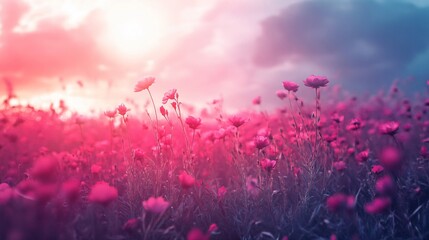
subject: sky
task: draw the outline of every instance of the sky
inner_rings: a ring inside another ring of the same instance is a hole
[[[156,82],[151,88],[156,100],[160,104],[163,93],[172,88],[177,88],[182,101],[202,107],[216,99],[224,99],[226,108],[235,109],[250,107],[253,97],[262,96],[262,107],[271,108],[280,104],[274,92],[282,87],[281,82],[287,80],[303,85],[302,81],[311,74],[328,76],[331,86],[337,85],[354,95],[386,89],[395,81],[408,93],[413,93],[425,88],[426,81],[429,77],[429,0],[272,0],[268,1],[254,0],[120,0],[0,0],[0,76],[4,82],[12,83],[14,91],[21,101],[43,105],[63,98],[72,109],[86,111],[93,109],[102,111],[130,100],[143,104],[147,99],[146,95],[133,92],[134,85],[145,76],[156,76]],[[7,83],[0,87],[0,95],[7,95]]]

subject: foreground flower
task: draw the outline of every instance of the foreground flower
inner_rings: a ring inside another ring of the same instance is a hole
[[[367,149],[368,150],[361,151],[361,152],[357,154],[356,159],[359,163],[362,163],[367,161],[369,157],[369,150]]]
[[[111,186],[107,183],[103,181],[96,183],[92,188],[88,198],[89,201],[101,204],[106,205],[113,201],[117,199],[118,195],[118,193],[117,189]]]
[[[378,174],[382,172],[383,172],[384,168],[380,165],[374,165],[371,170],[374,174]]]
[[[381,134],[391,135],[392,136],[396,134],[398,132],[399,128],[399,123],[395,121],[390,121],[392,122],[387,122],[380,125],[379,129]]]
[[[155,82],[155,78],[153,77],[145,77],[145,78],[137,83],[134,89],[134,92],[139,92],[147,89]]]
[[[186,118],[185,122],[190,128],[195,130],[196,129],[201,125],[201,120],[200,118],[196,118],[192,116],[190,116]]]
[[[155,197],[151,197],[147,200],[142,202],[143,208],[147,211],[152,213],[159,214],[163,213],[170,205],[171,204],[162,197],[161,197],[153,198]]]
[[[191,188],[195,183],[195,178],[185,172],[182,172],[179,176],[179,181],[182,187],[182,188],[187,189]]]
[[[293,82],[288,81],[284,81],[283,84],[284,89],[289,91],[296,92],[298,91],[299,85]]]
[[[318,76],[312,75],[305,80],[304,81],[305,86],[311,87],[316,89],[321,87],[325,87],[329,82],[329,81],[326,77],[322,76]]]

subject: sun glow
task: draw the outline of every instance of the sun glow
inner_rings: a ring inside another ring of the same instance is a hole
[[[151,51],[155,48],[158,47],[161,40],[165,35],[167,30],[166,20],[155,7],[146,3],[139,3],[135,2],[132,4],[119,2],[112,4],[115,6],[110,6],[104,10],[105,29],[103,34],[100,39],[103,45],[120,56],[127,58],[132,58],[139,57]]]

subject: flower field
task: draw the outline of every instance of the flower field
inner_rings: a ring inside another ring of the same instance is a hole
[[[2,103],[0,121],[0,240],[65,240],[178,239],[197,240],[222,239],[429,239],[429,233],[429,103],[424,96],[410,98],[395,87],[368,98],[353,97],[334,91],[326,77],[310,75],[306,80],[279,82],[276,96],[283,107],[270,112],[258,107],[262,98],[253,99],[254,108],[228,114],[222,100],[213,101],[208,108],[196,111],[190,104],[181,102],[179,85],[176,89],[155,90],[165,92],[163,99],[154,99],[151,92],[157,85],[158,79],[148,76],[130,87],[130,94],[139,95],[141,103],[120,103],[98,116],[86,116],[69,111],[66,103],[47,109],[40,109],[34,106],[10,104],[13,94]],[[313,93],[312,99],[299,96],[302,88],[309,88]]]

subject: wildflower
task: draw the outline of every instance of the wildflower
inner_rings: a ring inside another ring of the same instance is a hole
[[[265,158],[260,161],[260,163],[261,167],[266,171],[270,173],[274,168],[275,167],[277,162],[274,160],[272,160]]]
[[[256,148],[260,150],[266,147],[270,144],[270,142],[268,138],[264,136],[256,136],[254,140],[254,144]]]
[[[356,159],[358,162],[363,163],[361,162],[366,162],[368,160],[369,156],[369,151],[368,149],[363,151],[362,151],[357,154]]]
[[[155,82],[155,78],[153,77],[145,77],[145,78],[137,83],[134,89],[134,92],[139,92],[147,89]]]
[[[304,81],[305,86],[306,86],[317,89],[317,88],[324,87],[329,83],[329,81],[326,77],[322,76],[318,76],[312,75],[305,80]]]
[[[201,122],[201,119],[200,118],[196,118],[192,116],[190,116],[186,118],[185,122],[190,128],[195,130],[196,129],[200,126]]]
[[[395,121],[390,121],[392,122],[387,122],[383,124],[380,125],[379,129],[381,134],[391,135],[392,136],[396,134],[398,132],[399,128],[399,123]]]
[[[386,175],[378,179],[375,186],[378,193],[383,194],[389,194],[393,192],[394,190],[394,182],[390,176]]]
[[[129,111],[131,110],[129,109],[128,109],[123,103],[119,105],[116,109],[119,114],[123,116]]]
[[[177,90],[178,89],[172,89],[164,93],[163,100],[162,98],[162,103],[165,104],[169,101],[167,100],[174,100],[178,97]]]
[[[358,119],[352,119],[350,123],[347,125],[346,129],[350,131],[356,131],[360,129],[362,124],[360,120]]]
[[[107,183],[103,181],[100,181],[95,184],[92,188],[88,198],[89,201],[97,203],[104,205],[108,205],[111,202],[117,199],[118,195],[118,193],[117,189],[111,186]]]
[[[233,116],[228,119],[231,124],[237,128],[244,124],[247,121],[243,118],[238,116],[233,115],[235,116]]]
[[[113,110],[108,110],[104,112],[104,115],[108,117],[109,118],[113,119],[116,115],[117,113],[117,109]]]
[[[217,196],[219,201],[223,200],[224,199],[227,192],[227,188],[225,186],[221,186],[217,191]]]
[[[209,234],[218,230],[218,228],[217,224],[214,223],[210,225],[208,229],[208,232]]]
[[[293,82],[287,81],[283,81],[283,85],[284,89],[289,91],[296,92],[298,91],[299,85]]]
[[[39,158],[38,158],[33,167],[31,170],[31,173],[34,178],[45,181],[53,180],[54,179],[56,174],[56,170],[58,166],[58,162],[56,158],[49,156],[43,156]]]
[[[401,167],[401,154],[399,150],[393,147],[387,147],[383,149],[380,156],[380,160],[384,167],[385,167],[391,170],[395,170]]]
[[[377,197],[379,198],[375,198],[372,202],[365,204],[364,208],[367,213],[372,214],[379,214],[385,212],[389,209],[391,205],[391,201],[390,198],[386,197]]]
[[[342,193],[337,193],[333,195],[329,197],[328,197],[326,202],[328,210],[332,212],[339,212],[345,210],[351,210],[354,208],[355,204],[355,197],[352,195],[348,196]]]
[[[276,91],[277,98],[278,97],[282,100],[287,97],[287,92],[283,90],[280,90]]]
[[[80,192],[80,181],[76,179],[72,179],[67,181],[62,184],[61,190],[68,201],[73,202],[74,202],[79,198]]]
[[[147,200],[142,202],[143,208],[147,211],[152,213],[159,214],[163,213],[170,205],[171,204],[162,197],[161,197],[153,198],[155,197],[151,197]]]
[[[183,189],[188,189],[195,185],[195,178],[185,172],[182,172],[179,176],[179,181]]]
[[[255,97],[252,101],[253,104],[256,105],[260,105],[261,103],[261,97],[259,96],[257,97]]]
[[[193,228],[187,235],[187,240],[209,240],[211,235],[203,233],[200,229],[196,228]]]
[[[133,219],[129,219],[123,226],[122,229],[127,232],[133,232],[137,230],[140,226],[141,224],[141,220],[137,218],[131,218]]]
[[[380,165],[374,165],[371,170],[374,174],[378,174],[384,171],[384,168]]]
[[[91,166],[91,173],[94,174],[99,174],[102,169],[102,167],[100,165],[94,164]]]
[[[340,172],[345,170],[347,167],[346,168],[346,163],[343,161],[337,161],[339,162],[335,162],[332,164],[336,170]]]

